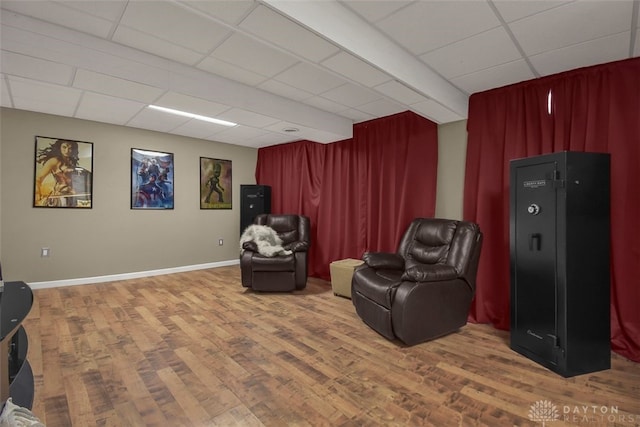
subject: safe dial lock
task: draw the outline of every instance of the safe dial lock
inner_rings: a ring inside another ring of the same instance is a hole
[[[540,212],[540,206],[534,203],[528,206],[527,211],[528,213],[534,215],[538,215]]]

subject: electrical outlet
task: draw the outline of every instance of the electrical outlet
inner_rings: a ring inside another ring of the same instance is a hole
[[[218,246],[223,246],[224,241],[222,240],[224,239],[220,238],[218,244],[220,245]]]
[[[41,250],[41,257],[49,257],[50,253],[50,249],[47,247],[42,247]]]

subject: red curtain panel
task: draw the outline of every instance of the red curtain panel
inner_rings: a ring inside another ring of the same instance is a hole
[[[509,329],[510,280],[509,269],[509,160],[561,151],[608,152],[611,156],[611,317],[612,350],[628,358],[640,362],[640,169],[640,58],[580,69],[472,95],[469,104],[467,159],[464,198],[464,218],[480,223],[485,237],[478,275],[476,296],[469,320],[481,323],[490,323],[501,329]]]
[[[411,112],[407,112],[354,125],[354,138],[326,145],[304,141],[259,149],[256,173],[256,183],[272,186],[272,213],[296,213],[310,216],[312,224],[312,248],[309,255],[309,271],[311,276],[330,279],[329,264],[335,260],[347,258],[361,258],[365,251],[394,251],[409,222],[416,217],[430,217],[434,216],[437,169],[437,125]]]

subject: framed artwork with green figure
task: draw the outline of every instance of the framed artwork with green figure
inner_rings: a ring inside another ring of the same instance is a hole
[[[200,209],[232,209],[232,161],[226,160],[201,157],[200,160]]]

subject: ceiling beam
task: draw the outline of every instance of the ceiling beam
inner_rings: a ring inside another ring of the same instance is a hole
[[[430,98],[461,117],[467,117],[468,103],[468,96],[422,62],[372,26],[358,15],[335,0],[311,1],[273,0],[262,0],[265,4],[348,51],[388,74],[409,87]]]

